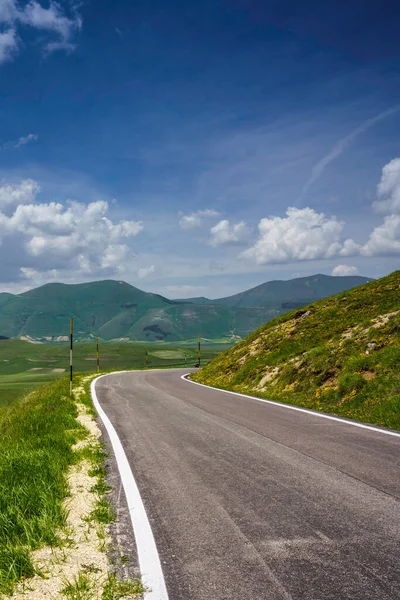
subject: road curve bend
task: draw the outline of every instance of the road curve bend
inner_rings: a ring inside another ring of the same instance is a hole
[[[400,600],[400,437],[385,435],[381,432],[353,427],[346,422],[323,419],[311,413],[298,412],[249,398],[195,385],[182,379],[183,370],[119,372],[100,378],[94,384],[98,402],[118,434],[141,496],[158,551],[169,600]]]

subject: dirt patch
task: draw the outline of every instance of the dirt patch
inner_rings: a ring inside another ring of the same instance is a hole
[[[377,318],[373,320],[373,323],[372,328],[376,329],[384,326],[388,323],[391,318],[399,314],[400,312],[400,311],[393,311],[395,312],[388,313],[384,315],[381,315]]]
[[[364,380],[369,381],[375,378],[376,377],[376,373],[373,371],[366,371],[362,373],[361,372],[361,377],[362,376]]]
[[[275,367],[267,372],[262,378],[259,383],[257,387],[257,389],[261,390],[264,388],[265,384],[271,382],[278,376],[279,372],[279,367]]]

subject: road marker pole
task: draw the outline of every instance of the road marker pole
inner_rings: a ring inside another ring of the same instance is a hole
[[[148,352],[146,349],[145,358],[145,369],[148,369],[149,360],[148,357]]]
[[[198,335],[198,365],[200,368],[201,360],[201,338],[199,333]]]
[[[70,318],[70,396],[72,396],[72,390],[73,370],[73,318]]]
[[[97,373],[101,372],[100,371],[99,354],[99,344],[98,337],[96,337],[96,357],[97,369]]]

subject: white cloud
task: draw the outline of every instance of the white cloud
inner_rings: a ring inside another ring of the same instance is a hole
[[[142,222],[122,220],[115,224],[108,217],[109,207],[107,202],[98,201],[87,204],[71,201],[66,204],[52,202],[48,203],[32,203],[40,188],[36,182],[28,180],[18,185],[4,185],[0,190],[0,207],[9,207],[13,204],[18,204],[10,215],[0,211],[0,229],[3,236],[22,236],[26,253],[36,264],[32,266],[23,265],[23,268],[31,268],[39,272],[48,269],[49,263],[60,270],[75,270],[79,272],[93,273],[105,271],[120,273],[129,268],[133,258],[131,249],[121,241],[136,236],[143,228]]]
[[[8,206],[31,203],[35,201],[36,196],[40,191],[41,189],[38,183],[31,179],[21,181],[19,184],[5,184],[0,187],[0,210]]]
[[[12,60],[18,51],[18,38],[15,29],[12,28],[0,33],[0,64]]]
[[[400,213],[400,158],[396,158],[383,167],[380,183],[379,183],[377,188],[378,196],[382,199],[373,203],[373,208],[379,212],[387,212]]]
[[[64,50],[68,52],[72,51],[75,47],[71,41],[74,35],[82,27],[82,21],[79,15],[75,12],[72,16],[68,17],[58,3],[51,0],[47,8],[43,7],[37,0],[32,0],[21,7],[16,0],[0,0],[0,22],[7,24],[10,29],[0,34],[0,63],[4,62],[13,58],[17,51],[18,47],[18,40],[16,32],[16,27],[28,26],[34,29],[51,32],[56,35],[56,39],[47,43],[46,50],[48,53],[57,50]]]
[[[138,278],[141,279],[142,279],[155,272],[155,266],[153,265],[149,265],[151,266],[143,267],[139,268],[137,274]]]
[[[357,267],[356,266],[344,265],[338,265],[332,269],[332,276],[347,276],[358,275],[359,272]]]
[[[249,237],[249,229],[243,220],[235,224],[231,224],[227,219],[222,220],[210,229],[211,237],[209,243],[213,246],[217,246],[225,244],[236,244],[244,242]]]
[[[252,247],[241,253],[241,257],[253,260],[258,264],[269,264],[318,259],[331,258],[338,254],[343,246],[341,238],[343,223],[334,216],[328,217],[323,213],[318,213],[310,208],[299,209],[292,207],[288,207],[285,218],[277,217],[263,218],[259,223],[259,239]]]
[[[25,267],[21,267],[20,271],[24,278],[30,280],[34,280],[36,285],[41,285],[37,281],[41,282],[46,283],[50,281],[56,281],[60,275],[56,269],[52,269],[42,273],[32,268]]]
[[[360,248],[360,254],[367,256],[388,255],[400,253],[400,215],[393,214],[385,217],[382,224],[374,228],[366,244]]]
[[[183,215],[180,219],[179,224],[182,229],[190,229],[195,228],[201,226],[204,218],[216,217],[220,214],[212,209],[203,209],[205,210],[200,210],[189,215]]]

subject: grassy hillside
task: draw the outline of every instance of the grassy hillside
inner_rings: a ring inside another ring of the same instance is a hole
[[[350,291],[314,303],[300,310],[293,311],[264,325],[243,341],[219,356],[193,377],[195,381],[219,387],[358,419],[364,421],[400,429],[400,270],[389,276]]]
[[[2,340],[0,344],[0,408],[9,404],[21,396],[32,391],[40,386],[59,378],[68,373],[69,365],[69,346],[65,344],[34,344],[20,340]],[[145,353],[147,348],[149,355],[149,367],[193,366],[197,361],[197,346],[154,345],[118,343],[114,344],[100,345],[100,363],[102,370],[115,370],[136,369],[145,368]],[[95,344],[74,344],[74,371],[79,372],[94,372],[96,367]],[[210,345],[202,344],[202,360],[207,362],[216,356],[226,345]]]

